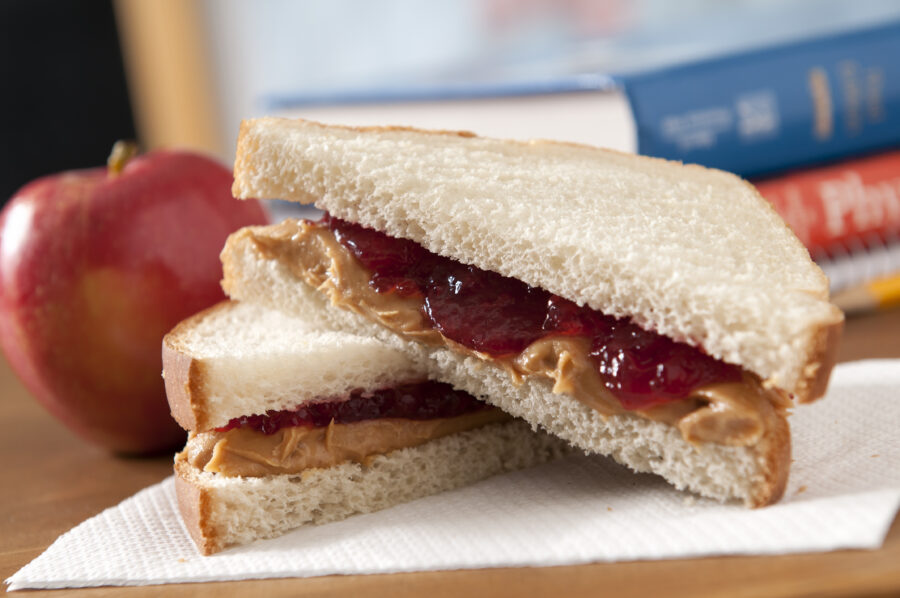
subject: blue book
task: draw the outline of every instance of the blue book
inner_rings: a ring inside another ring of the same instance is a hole
[[[591,144],[724,169],[749,177],[900,145],[900,21],[895,19],[887,24],[742,51],[691,62],[626,73],[566,71],[563,65],[556,76],[530,80],[497,78],[473,82],[441,83],[429,82],[295,95],[274,94],[264,98],[263,111],[347,124],[391,124],[438,128],[460,128],[491,136],[522,138],[544,137]]]
[[[637,130],[637,150],[643,154],[701,164],[752,176],[900,144],[900,22],[887,25],[713,59],[620,78],[633,112]]]

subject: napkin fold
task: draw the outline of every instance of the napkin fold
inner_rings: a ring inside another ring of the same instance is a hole
[[[900,503],[900,360],[873,360],[839,365],[834,372],[827,397],[813,405],[799,407],[791,419],[794,438],[794,463],[786,495],[779,504],[756,511],[677,493],[657,476],[637,474],[598,456],[577,456],[524,471],[499,476],[462,489],[328,525],[301,528],[282,537],[204,557],[196,551],[178,514],[172,477],[145,490],[64,533],[46,551],[7,580],[10,589],[134,585],[343,574],[362,574],[468,568],[566,565],[600,561],[679,558],[731,554],[778,554],[881,546]]]

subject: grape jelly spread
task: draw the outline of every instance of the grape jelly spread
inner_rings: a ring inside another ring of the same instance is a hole
[[[413,420],[427,420],[454,417],[484,409],[489,406],[463,391],[459,391],[447,384],[431,381],[405,384],[369,392],[354,391],[347,400],[308,403],[293,410],[269,411],[265,414],[244,416],[232,419],[225,426],[215,429],[218,433],[237,428],[249,428],[270,436],[282,428],[295,426],[324,427],[331,423],[342,424],[382,418],[393,418]]]
[[[687,397],[694,389],[714,383],[739,382],[742,378],[741,368],[712,358],[698,349],[641,328],[627,320],[611,317],[515,279],[458,262],[432,253],[412,241],[390,237],[382,233],[326,215],[318,224],[331,230],[335,237],[371,274],[368,285],[377,292],[384,294],[394,293],[403,297],[417,296],[423,299],[423,316],[445,337],[468,348],[496,358],[517,355],[538,340],[556,336],[587,338],[590,344],[589,355],[606,388],[616,397],[625,409],[642,409]]]

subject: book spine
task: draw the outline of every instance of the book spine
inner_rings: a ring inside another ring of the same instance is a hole
[[[887,25],[717,58],[672,68],[620,77],[636,121],[639,153],[719,168],[745,176],[755,176],[897,145],[900,140],[900,21]]]
[[[900,150],[894,150],[825,167],[807,169],[772,178],[753,181],[758,190],[775,208],[814,256],[834,253],[839,250],[881,242],[900,236]]]

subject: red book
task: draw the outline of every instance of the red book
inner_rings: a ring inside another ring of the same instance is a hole
[[[806,169],[754,182],[761,194],[768,199],[814,256],[827,254],[860,244],[867,246],[874,241],[883,242],[900,234],[900,149],[842,162],[824,167]]]

